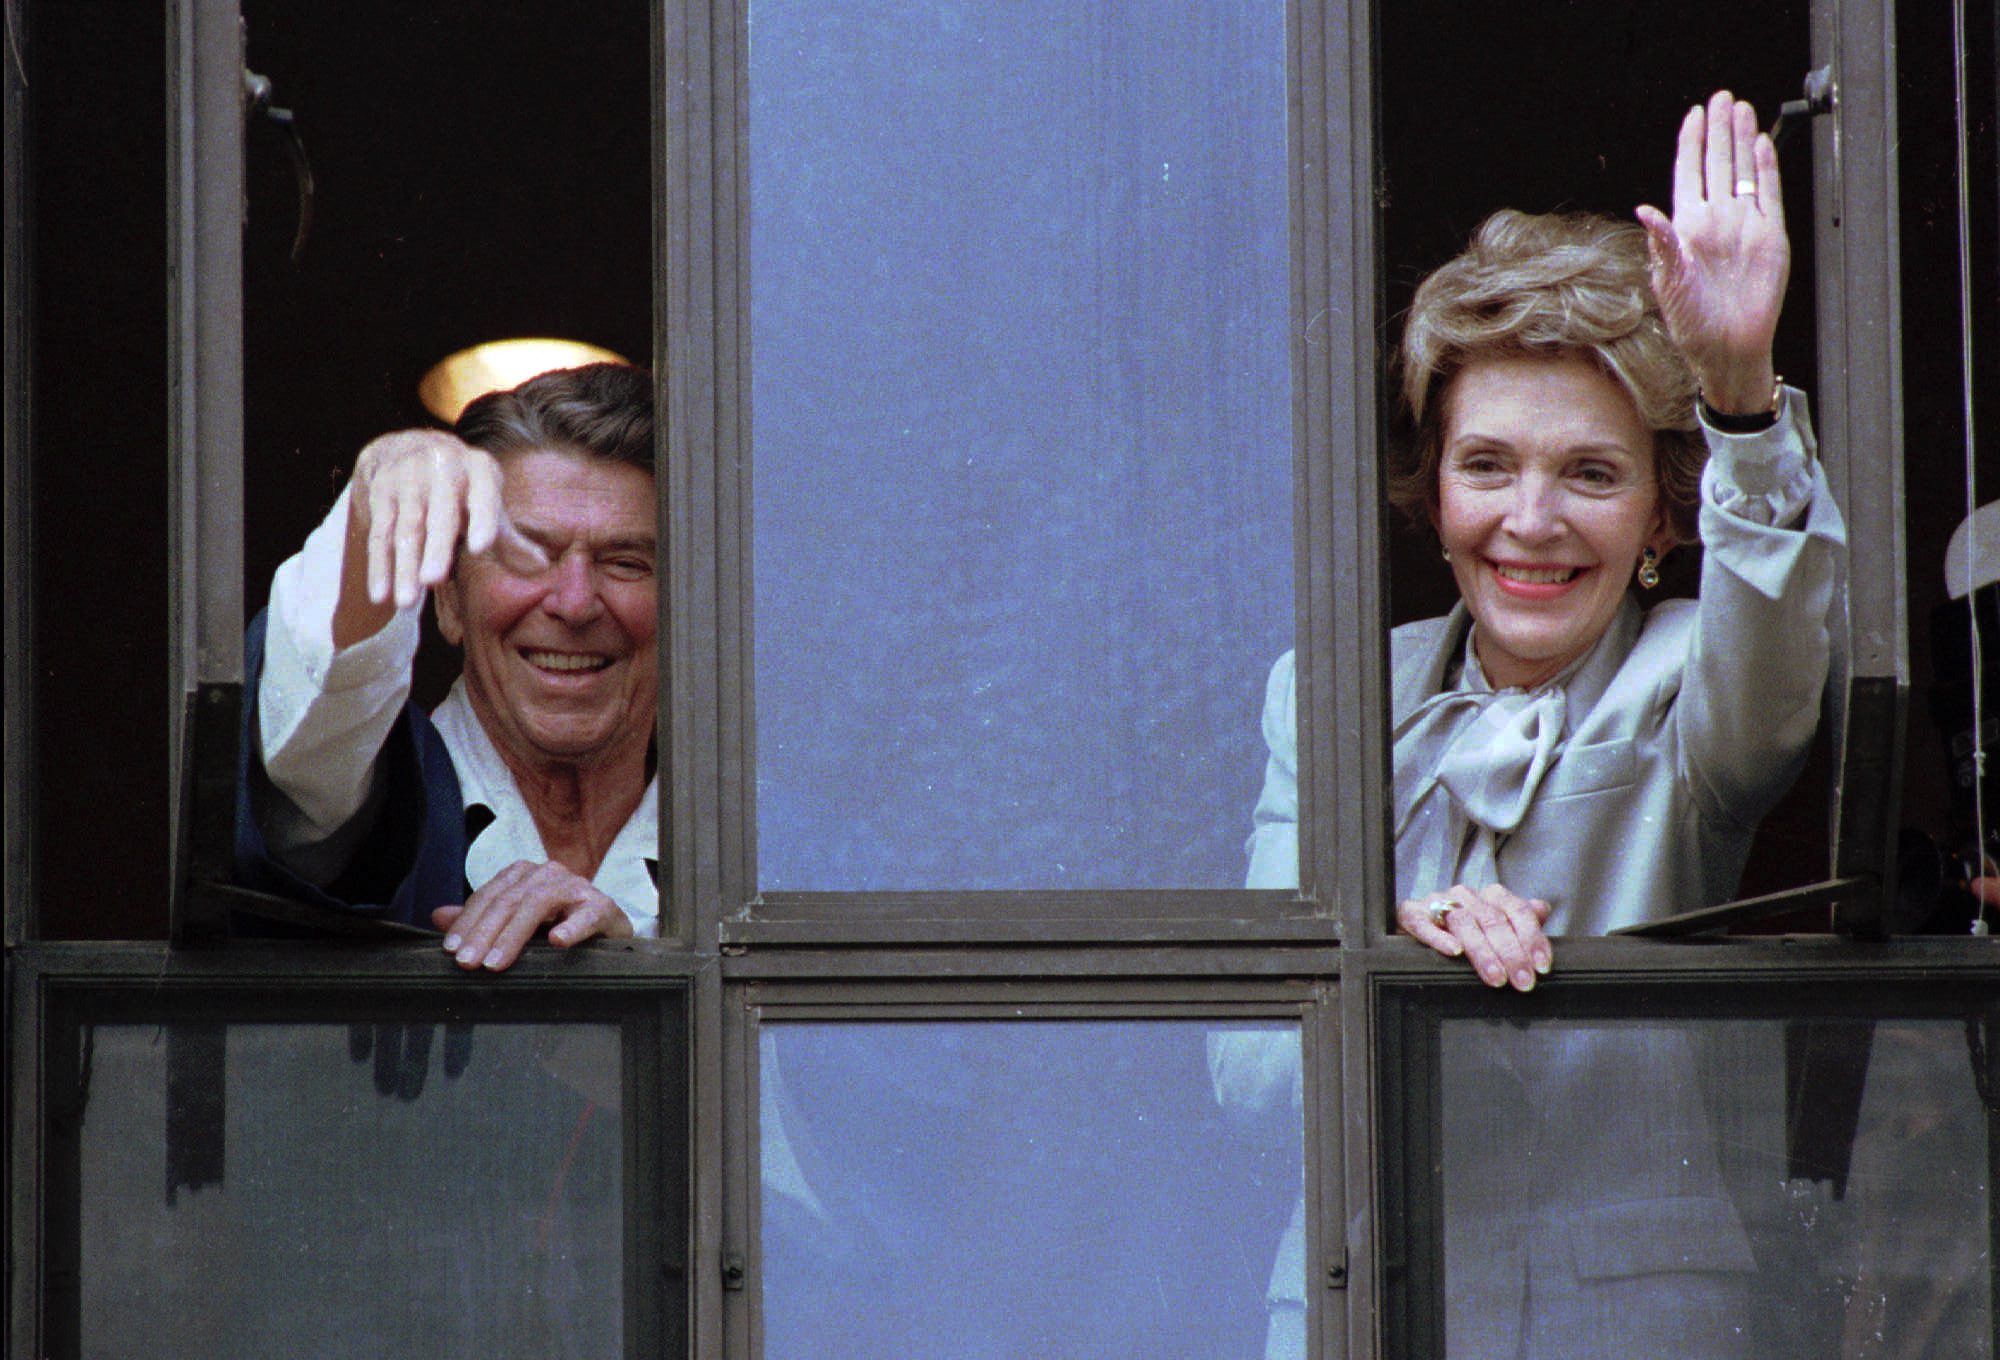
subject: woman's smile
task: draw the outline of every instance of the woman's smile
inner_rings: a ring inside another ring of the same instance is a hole
[[[1514,563],[1488,562],[1501,589],[1511,595],[1526,599],[1558,599],[1571,588],[1583,574],[1585,568],[1566,566],[1536,566]]]

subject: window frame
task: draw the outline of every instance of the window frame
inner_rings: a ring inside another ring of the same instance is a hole
[[[1815,221],[1822,447],[1827,474],[1846,515],[1850,543],[1883,545],[1888,551],[1852,555],[1842,579],[1847,605],[1847,630],[1836,635],[1836,665],[1828,690],[1836,772],[1830,810],[1834,831],[1829,879],[1860,877],[1877,889],[1873,896],[1835,904],[1832,925],[1842,932],[1877,938],[1894,891],[1901,776],[1909,685],[1903,517],[1903,448],[1899,201],[1894,1],[1812,0],[1812,61],[1835,71],[1834,112],[1814,122]]]
[[[656,279],[668,436],[661,496],[669,523],[670,585],[662,604],[670,665],[660,723],[673,793],[661,818],[671,857],[667,939],[709,938],[706,906],[713,904],[719,944],[868,944],[922,931],[937,942],[1265,940],[1373,944],[1390,933],[1385,915],[1367,905],[1387,897],[1381,506],[1383,421],[1375,372],[1381,286],[1374,204],[1372,8],[1366,3],[1287,6],[1288,68],[1299,110],[1289,126],[1294,313],[1314,320],[1294,341],[1295,528],[1301,707],[1300,890],[768,893],[756,892],[748,403],[747,0],[673,7],[663,24],[666,99],[654,101],[665,153],[663,278]],[[172,725],[178,759],[175,939],[192,943],[224,931],[223,907],[192,883],[224,881],[234,761],[223,762],[241,705],[241,270],[235,206],[242,197],[240,92],[228,83],[243,55],[235,0],[186,0],[172,9],[176,79],[173,277],[176,609],[172,638],[181,698]],[[1908,674],[1901,588],[1895,217],[1846,206],[1895,204],[1893,60],[1848,5],[1815,0],[1814,57],[1858,56],[1837,74],[1842,140],[1816,127],[1816,180],[1831,162],[1833,215],[1820,214],[1822,331],[1827,467],[1861,533],[1881,530],[1896,546],[1887,571],[1850,572],[1850,630],[1862,647],[1841,647],[1833,703],[1837,864],[1800,896],[1853,903],[1852,879],[1892,882],[1896,778]],[[1870,930],[1872,903],[1843,916],[1846,929]],[[1862,440],[1891,456],[1855,462],[1848,451]],[[1841,324],[1851,315],[1891,320],[1866,330]],[[700,718],[715,713],[713,764]],[[1311,177],[1315,162],[1350,172]]]
[[[1754,904],[1766,908],[1825,907],[1834,936],[1682,939],[1562,938],[1562,970],[1530,997],[1491,994],[1463,977],[1463,967],[1395,934],[1388,920],[1389,890],[1378,881],[1349,902],[1340,958],[1348,1200],[1367,1209],[1350,1216],[1344,1244],[1308,1239],[1330,1263],[1341,1248],[1350,1263],[1341,1350],[1323,1338],[1323,1355],[1395,1355],[1390,1276],[1409,1267],[1389,1215],[1395,1147],[1384,1126],[1400,1115],[1388,1104],[1397,998],[1423,986],[1451,989],[1481,1014],[1503,1017],[1617,985],[1627,999],[1621,1014],[1636,1019],[1726,976],[1755,976],[1801,989],[1887,984],[1945,970],[1970,980],[2000,978],[2000,966],[1962,943],[1904,938],[1866,947],[1848,938],[1876,936],[1895,883],[1895,843],[1908,686],[1902,523],[1902,438],[1894,0],[1811,0],[1812,65],[1834,67],[1835,111],[1813,125],[1815,203],[1816,288],[1820,354],[1822,459],[1855,541],[1888,544],[1891,551],[1862,554],[1846,573],[1847,608],[1832,621],[1834,659],[1826,723],[1834,741],[1833,860],[1819,879]],[[1344,635],[1341,656],[1372,655],[1386,635],[1379,603],[1365,633]],[[1379,734],[1386,724],[1388,691],[1379,672],[1369,677],[1365,726]],[[1699,929],[1718,929],[1750,904],[1734,902],[1704,913]],[[1387,783],[1386,761],[1373,788],[1343,783],[1352,801],[1368,801]],[[1348,0],[1359,31],[1372,31],[1369,0]],[[1379,466],[1379,422],[1362,457]],[[1355,145],[1373,146],[1372,123]]]
[[[903,970],[898,978],[882,976],[889,958],[848,960],[771,952],[745,966],[728,985],[725,1011],[729,1124],[723,1172],[726,1200],[725,1261],[735,1263],[735,1282],[725,1297],[728,1355],[757,1355],[762,1342],[759,1036],[764,1021],[965,1021],[969,1022],[1279,1020],[1298,1022],[1307,1093],[1301,1128],[1309,1241],[1345,1218],[1342,1177],[1332,1172],[1335,1160],[1314,1158],[1313,1147],[1339,1147],[1342,1136],[1338,1084],[1322,1080],[1340,1050],[1338,984],[1327,976],[1307,977],[1306,959],[1272,960],[1265,950],[1242,960],[1264,975],[1167,977],[1128,958],[1121,976],[1090,976],[1118,966],[1110,960],[1085,958],[1059,975],[1029,973],[1007,956],[955,954],[953,971]],[[1326,1328],[1334,1310],[1320,1303],[1308,1324]]]
[[[1378,618],[1379,574],[1341,569],[1349,554],[1380,562],[1377,516],[1358,507],[1379,493],[1374,458],[1374,291],[1363,264],[1373,258],[1372,170],[1363,144],[1370,63],[1348,51],[1351,35],[1369,33],[1365,7],[1287,1],[1288,161],[1296,638],[1300,654],[1302,727],[1314,749],[1301,751],[1301,890],[1151,889],[872,892],[760,891],[757,880],[752,576],[748,160],[750,0],[713,0],[684,10],[703,38],[686,45],[709,56],[706,68],[688,68],[711,94],[714,168],[705,176],[701,150],[690,148],[688,217],[675,236],[713,230],[713,272],[696,280],[713,288],[713,374],[674,374],[697,397],[719,394],[713,404],[692,401],[674,448],[691,463],[693,502],[717,508],[716,721],[722,750],[713,785],[719,825],[719,939],[726,945],[849,945],[911,937],[973,945],[1033,941],[1218,943],[1245,937],[1310,945],[1339,938],[1341,901],[1384,871],[1369,855],[1344,894],[1340,847],[1383,844],[1379,795],[1357,802],[1333,796],[1335,778],[1388,772],[1367,690],[1385,671],[1383,638],[1344,654],[1364,658],[1328,685],[1338,641],[1362,637]],[[1335,809],[1334,835],[1316,836],[1311,809]],[[1349,172],[1316,179],[1308,166],[1346,166]],[[687,605],[707,607],[707,582],[687,582],[701,594]],[[1358,453],[1351,466],[1335,454],[1345,439]],[[1335,730],[1355,738],[1335,752]],[[697,336],[689,360],[704,358]]]
[[[233,832],[236,730],[243,680],[243,313],[241,227],[244,198],[244,31],[237,0],[171,0],[166,10],[169,74],[168,310],[171,323],[169,433],[173,470],[169,484],[170,664],[174,687],[168,726],[174,784],[169,797],[174,869],[170,910],[172,938],[188,945],[219,939],[228,932],[225,911],[193,885],[228,881]]]
[[[618,1025],[628,1092],[651,1093],[620,1112],[625,1164],[626,1349],[634,1357],[684,1352],[691,1313],[693,1216],[687,1192],[692,1098],[692,975],[665,971],[639,951],[580,988],[567,977],[561,959],[532,955],[507,979],[471,983],[433,949],[308,947],[264,944],[200,951],[167,944],[26,944],[8,955],[6,969],[9,1035],[10,1239],[17,1268],[9,1271],[10,1351],[20,1354],[73,1354],[75,1318],[57,1315],[53,1288],[64,1278],[62,1253],[75,1251],[63,1216],[77,1207],[63,1139],[51,1127],[62,1116],[58,1045],[81,1025],[100,1022],[347,1023],[357,1016],[474,1017]]]
[[[1566,972],[1565,983],[1507,1009],[1535,1020],[1781,1021],[1795,1018],[1909,1020],[1962,1018],[1983,999],[1988,1024],[2000,1035],[2000,993],[1992,988],[1993,966],[1948,940],[1901,942],[1892,961],[1861,945],[1836,941],[1814,942],[1815,968],[1770,952],[1730,951],[1670,978],[1613,956]],[[1368,980],[1383,1060],[1373,1092],[1384,1128],[1379,1159],[1382,1252],[1399,1263],[1398,1282],[1384,1281],[1379,1312],[1379,1342],[1382,1355],[1424,1357],[1442,1354],[1442,1210],[1434,1195],[1439,1141],[1420,1132],[1420,1109],[1434,1108],[1440,1094],[1435,1050],[1438,1025],[1447,1020],[1502,1017],[1475,980],[1425,977],[1426,970],[1391,966],[1377,969]],[[2000,1162],[2000,1142],[1990,1141],[1987,1195],[1989,1240],[2000,1241],[2000,1183],[1990,1173]],[[2000,1277],[1995,1277],[1992,1318],[1994,1351],[2000,1355]],[[1635,985],[1652,992],[1642,1012],[1628,1000]],[[1988,1110],[1989,1138],[2000,1140],[2000,1110]],[[1866,975],[1857,979],[1843,964],[1862,964]]]
[[[604,988],[687,987],[689,1354],[742,1354],[742,1304],[727,1298],[723,1269],[741,1241],[755,1084],[745,1085],[748,997],[811,999],[842,1008],[992,1005],[998,995],[1107,1006],[1130,994],[1196,1014],[1206,998],[1312,988],[1324,1037],[1307,1045],[1317,1185],[1309,1239],[1320,1355],[1377,1355],[1385,1303],[1381,1132],[1385,999],[1406,985],[1466,987],[1461,970],[1391,931],[1382,391],[1377,369],[1383,333],[1374,4],[1369,0],[1287,0],[1292,299],[1294,447],[1293,539],[1300,688],[1300,890],[758,895],[756,891],[748,351],[747,0],[654,0],[655,364],[663,419],[658,485],[670,570],[661,602],[663,810],[662,939],[561,954],[533,950],[500,987],[588,996]],[[473,986],[431,945],[232,944],[211,950],[232,900],[193,886],[227,864],[241,673],[241,32],[236,0],[170,0],[173,290],[174,650],[169,727],[177,756],[173,947],[33,942],[31,618],[7,610],[6,927],[14,1145],[10,1186],[14,1347],[26,1349],[38,1316],[40,1147],[40,1005],[46,986],[166,975],[177,986],[230,986],[254,976],[351,988]],[[1857,540],[1887,544],[1854,579],[1830,711],[1836,743],[1835,862],[1792,901],[1835,903],[1842,929],[1866,934],[1892,872],[1908,669],[1903,577],[1898,223],[1893,0],[1813,0],[1813,62],[1834,64],[1842,85],[1837,114],[1814,127],[1816,179],[1844,225],[1816,222],[1825,463]],[[1905,940],[1869,947],[1830,938],[1670,945],[1621,939],[1566,939],[1556,989],[1644,983],[1633,1004],[1730,975],[1847,987],[1932,976],[2000,977],[1965,945]],[[6,318],[6,575],[11,599],[29,598],[30,309],[14,305]],[[8,67],[5,264],[10,299],[30,297],[27,92]],[[1496,1016],[1522,999],[1490,997]]]

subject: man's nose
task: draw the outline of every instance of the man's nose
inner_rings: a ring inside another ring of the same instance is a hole
[[[573,552],[562,555],[554,565],[553,574],[541,605],[548,613],[572,625],[588,623],[603,611],[596,565],[583,554]]]

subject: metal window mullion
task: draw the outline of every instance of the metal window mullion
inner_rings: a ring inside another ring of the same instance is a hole
[[[659,47],[655,69],[655,360],[664,417],[663,493],[669,569],[665,589],[663,733],[670,760],[664,774],[669,803],[663,814],[672,933],[690,947],[696,972],[690,995],[687,1065],[690,1074],[687,1273],[681,1282],[690,1316],[687,1354],[716,1357],[728,1351],[721,1269],[727,1220],[724,1169],[733,1162],[727,1131],[727,1035],[723,1015],[724,991],[715,955],[719,906],[731,883],[726,853],[741,809],[726,798],[732,690],[727,658],[739,627],[728,600],[735,532],[719,466],[718,410],[729,394],[722,311],[734,294],[718,284],[723,232],[733,233],[732,153],[724,147],[736,134],[734,65],[739,18],[737,0],[654,0]]]
[[[1834,116],[1815,121],[1814,136],[1820,425],[1824,466],[1845,513],[1851,547],[1845,583],[1846,637],[1835,621],[1836,655],[1829,709],[1836,771],[1833,815],[1834,876],[1871,875],[1882,886],[1875,899],[1858,908],[1835,911],[1839,927],[1871,934],[1879,924],[1879,903],[1892,889],[1908,677],[1904,552],[1895,27],[1894,0],[1815,0],[1812,13],[1812,61],[1834,69]]]
[[[1316,1090],[1322,1135],[1308,1150],[1308,1184],[1318,1187],[1308,1234],[1309,1349],[1324,1360],[1378,1355],[1377,1313],[1385,1276],[1379,1215],[1377,1110],[1371,1099],[1376,1052],[1367,963],[1388,931],[1393,883],[1386,806],[1389,783],[1386,569],[1382,531],[1379,212],[1374,4],[1369,0],[1325,0],[1299,4],[1302,49],[1318,78],[1305,89],[1310,150],[1299,170],[1310,265],[1300,318],[1309,371],[1324,374],[1324,386],[1308,380],[1306,396],[1325,405],[1306,412],[1302,427],[1323,432],[1302,447],[1301,694],[1301,882],[1338,922],[1345,940],[1326,1040],[1315,1049],[1309,1089]]]
[[[170,802],[174,855],[174,938],[181,943],[216,932],[220,922],[200,917],[188,885],[196,878],[226,874],[236,713],[242,679],[243,318],[241,232],[244,207],[243,140],[243,35],[237,0],[173,0],[168,9],[169,356],[170,458],[170,762],[175,773]]]
[[[1372,7],[1366,0],[1331,0],[1297,7],[1300,94],[1294,208],[1301,247],[1294,323],[1304,358],[1298,398],[1300,527],[1299,744],[1301,756],[1300,884],[1353,943],[1367,944],[1384,934],[1389,887],[1385,806],[1387,782],[1385,621],[1377,361],[1379,300]]]

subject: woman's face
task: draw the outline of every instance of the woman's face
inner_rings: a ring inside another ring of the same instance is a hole
[[[1674,538],[1658,494],[1651,433],[1622,389],[1587,359],[1506,358],[1477,361],[1459,372],[1447,390],[1436,524],[1462,595],[1476,623],[1476,652],[1489,682],[1497,688],[1542,684],[1587,651],[1611,623],[1645,546],[1665,555]]]

